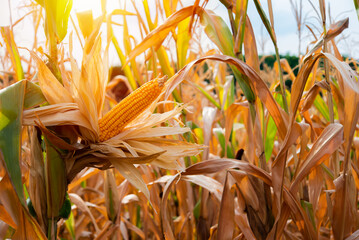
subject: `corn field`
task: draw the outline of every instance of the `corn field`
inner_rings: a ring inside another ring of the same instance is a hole
[[[75,11],[71,8],[76,0],[21,0],[21,18],[11,20],[10,26],[1,26],[0,56],[0,239],[284,239],[359,239],[359,100],[358,63],[353,59],[343,56],[337,42],[349,24],[348,17],[333,21],[326,0],[310,0],[318,19],[314,26],[305,24],[301,7],[303,0],[290,0],[297,26],[299,40],[297,65],[293,67],[280,55],[274,20],[276,12],[271,0],[215,0],[227,10],[224,18],[208,8],[208,0],[193,0],[189,5],[180,0],[165,0],[121,1],[120,8],[109,9],[106,0],[99,1],[101,15],[95,18],[92,11]],[[258,53],[258,41],[247,10],[249,3],[253,4],[275,52],[275,66],[265,65],[266,56]],[[14,30],[24,21],[30,21],[32,47],[23,47]],[[301,40],[304,27],[309,31],[311,41],[306,47]],[[359,0],[353,0],[352,7],[359,13]],[[119,65],[110,63],[114,55]]]

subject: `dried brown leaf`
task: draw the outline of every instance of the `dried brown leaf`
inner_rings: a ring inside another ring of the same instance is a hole
[[[200,186],[206,189],[217,197],[218,200],[222,199],[221,198],[221,197],[223,186],[221,183],[214,179],[213,178],[202,175],[183,175],[182,177],[181,175],[181,180],[183,180],[191,182]]]
[[[166,239],[173,240],[175,239],[174,234],[172,230],[171,225],[168,218],[167,202],[168,197],[172,186],[178,178],[181,175],[177,174],[176,174],[169,180],[165,186],[163,191],[163,195],[161,205],[161,213],[163,232]]]
[[[315,142],[307,156],[306,161],[305,159],[302,166],[301,166],[299,171],[291,186],[291,190],[293,193],[297,192],[300,183],[310,172],[313,168],[317,166],[323,161],[332,155],[340,146],[343,141],[343,126],[340,124],[334,123],[328,125],[323,131],[322,133]]]
[[[251,67],[259,74],[260,72],[260,67],[256,42],[255,34],[254,34],[251,22],[248,16],[247,15],[246,20],[245,29],[243,43],[245,53],[246,63]]]
[[[323,80],[321,81],[316,83],[312,86],[304,99],[301,109],[301,112],[304,112],[310,109],[311,106],[313,105],[314,101],[320,90],[320,88],[330,91],[330,86],[325,82],[327,81]]]
[[[2,214],[2,217],[11,217],[12,221],[7,221],[8,225],[12,225],[16,224],[15,233],[11,238],[15,240],[30,239],[47,239],[41,228],[36,221],[30,214],[26,208],[26,207],[21,204],[19,199],[14,189],[10,179],[7,174],[0,180],[0,202],[8,214]],[[7,219],[1,218],[5,220]]]
[[[217,232],[217,239],[231,239],[233,238],[234,226],[234,195],[232,191],[231,192],[231,187],[233,180],[230,179],[231,175],[227,172],[223,188],[223,192],[222,197],[219,213],[218,225]]]
[[[165,99],[167,99],[169,95],[187,76],[192,67],[206,60],[213,60],[223,62],[234,65],[242,74],[248,77],[251,81],[252,88],[255,92],[259,98],[266,107],[271,115],[278,129],[279,135],[280,138],[284,139],[287,129],[287,117],[285,113],[281,111],[279,106],[273,97],[265,82],[262,80],[255,70],[245,63],[235,58],[229,56],[221,55],[213,55],[200,58],[186,65],[186,66],[176,73],[177,74],[168,81],[171,85],[167,90],[165,95]]]
[[[97,222],[94,217],[87,205],[85,201],[78,195],[74,193],[69,193],[69,197],[72,203],[75,205],[89,217],[94,226],[97,233],[101,232],[98,226]]]
[[[128,56],[127,63],[140,54],[145,51],[149,48],[160,45],[167,36],[178,24],[180,22],[187,18],[187,17],[192,16],[193,12],[200,11],[201,7],[197,6],[190,6],[181,9],[173,14],[168,18],[159,26],[148,34],[144,40],[134,48]]]

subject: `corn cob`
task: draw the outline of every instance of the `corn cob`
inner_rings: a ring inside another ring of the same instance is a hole
[[[128,124],[133,120],[140,114],[158,97],[161,92],[165,82],[167,80],[167,76],[162,77],[154,79],[146,83],[126,97],[107,113],[99,120],[100,136],[100,141],[104,141],[113,137],[119,134],[124,128]]]

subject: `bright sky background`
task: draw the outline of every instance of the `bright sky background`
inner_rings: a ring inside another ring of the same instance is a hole
[[[332,21],[337,21],[349,16],[349,28],[345,30],[340,36],[336,38],[341,53],[359,59],[359,46],[358,42],[359,32],[359,24],[357,15],[355,11],[353,0],[326,0],[327,6],[330,6],[330,14]],[[291,54],[298,55],[298,38],[295,18],[289,0],[272,0],[274,15],[274,25],[278,41],[279,50],[281,54]],[[251,19],[257,42],[257,46],[259,54],[269,54],[274,52],[274,48],[257,12],[254,5],[253,1],[249,0],[248,15]],[[33,38],[33,33],[32,18],[28,16],[25,21],[15,26],[14,30],[15,40],[19,46],[23,47],[32,48]],[[73,15],[75,12],[92,9],[95,17],[101,15],[101,9],[100,0],[73,0]],[[307,16],[305,22],[317,27],[321,25],[316,13],[313,9],[308,0],[303,0],[303,15]],[[14,22],[27,13],[27,9],[21,8],[27,0],[11,0],[10,5],[12,16],[12,22]],[[210,0],[206,8],[213,10],[225,20],[229,26],[227,11],[221,3],[217,0]],[[0,0],[0,25],[9,25],[9,0]],[[120,0],[108,0],[107,9],[111,10],[122,7],[126,4],[128,12],[132,10],[130,1]],[[307,45],[314,39],[305,26],[303,26],[301,54],[305,53]],[[119,63],[116,55],[110,56],[110,63]],[[268,15],[267,0],[261,0],[262,5]],[[194,0],[181,0],[185,6],[193,4]],[[313,5],[315,6],[317,11],[319,11],[318,0],[312,0]],[[139,9],[143,11],[142,0],[136,0],[138,4]],[[43,30],[39,37],[39,41],[45,41]],[[135,32],[129,32],[137,38],[140,38],[139,34]],[[27,54],[25,50],[21,50],[19,54]],[[322,29],[313,29],[316,34]],[[0,49],[0,54],[3,54],[4,49]],[[128,23],[131,23],[130,18],[128,18]],[[149,0],[150,4],[154,0]],[[117,35],[120,40],[121,36]],[[292,0],[295,2],[300,0]],[[138,29],[137,25],[134,29]]]

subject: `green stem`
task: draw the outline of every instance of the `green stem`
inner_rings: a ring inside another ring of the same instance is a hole
[[[56,221],[53,219],[48,219],[48,230],[47,235],[49,240],[56,240],[57,238],[57,221]]]

